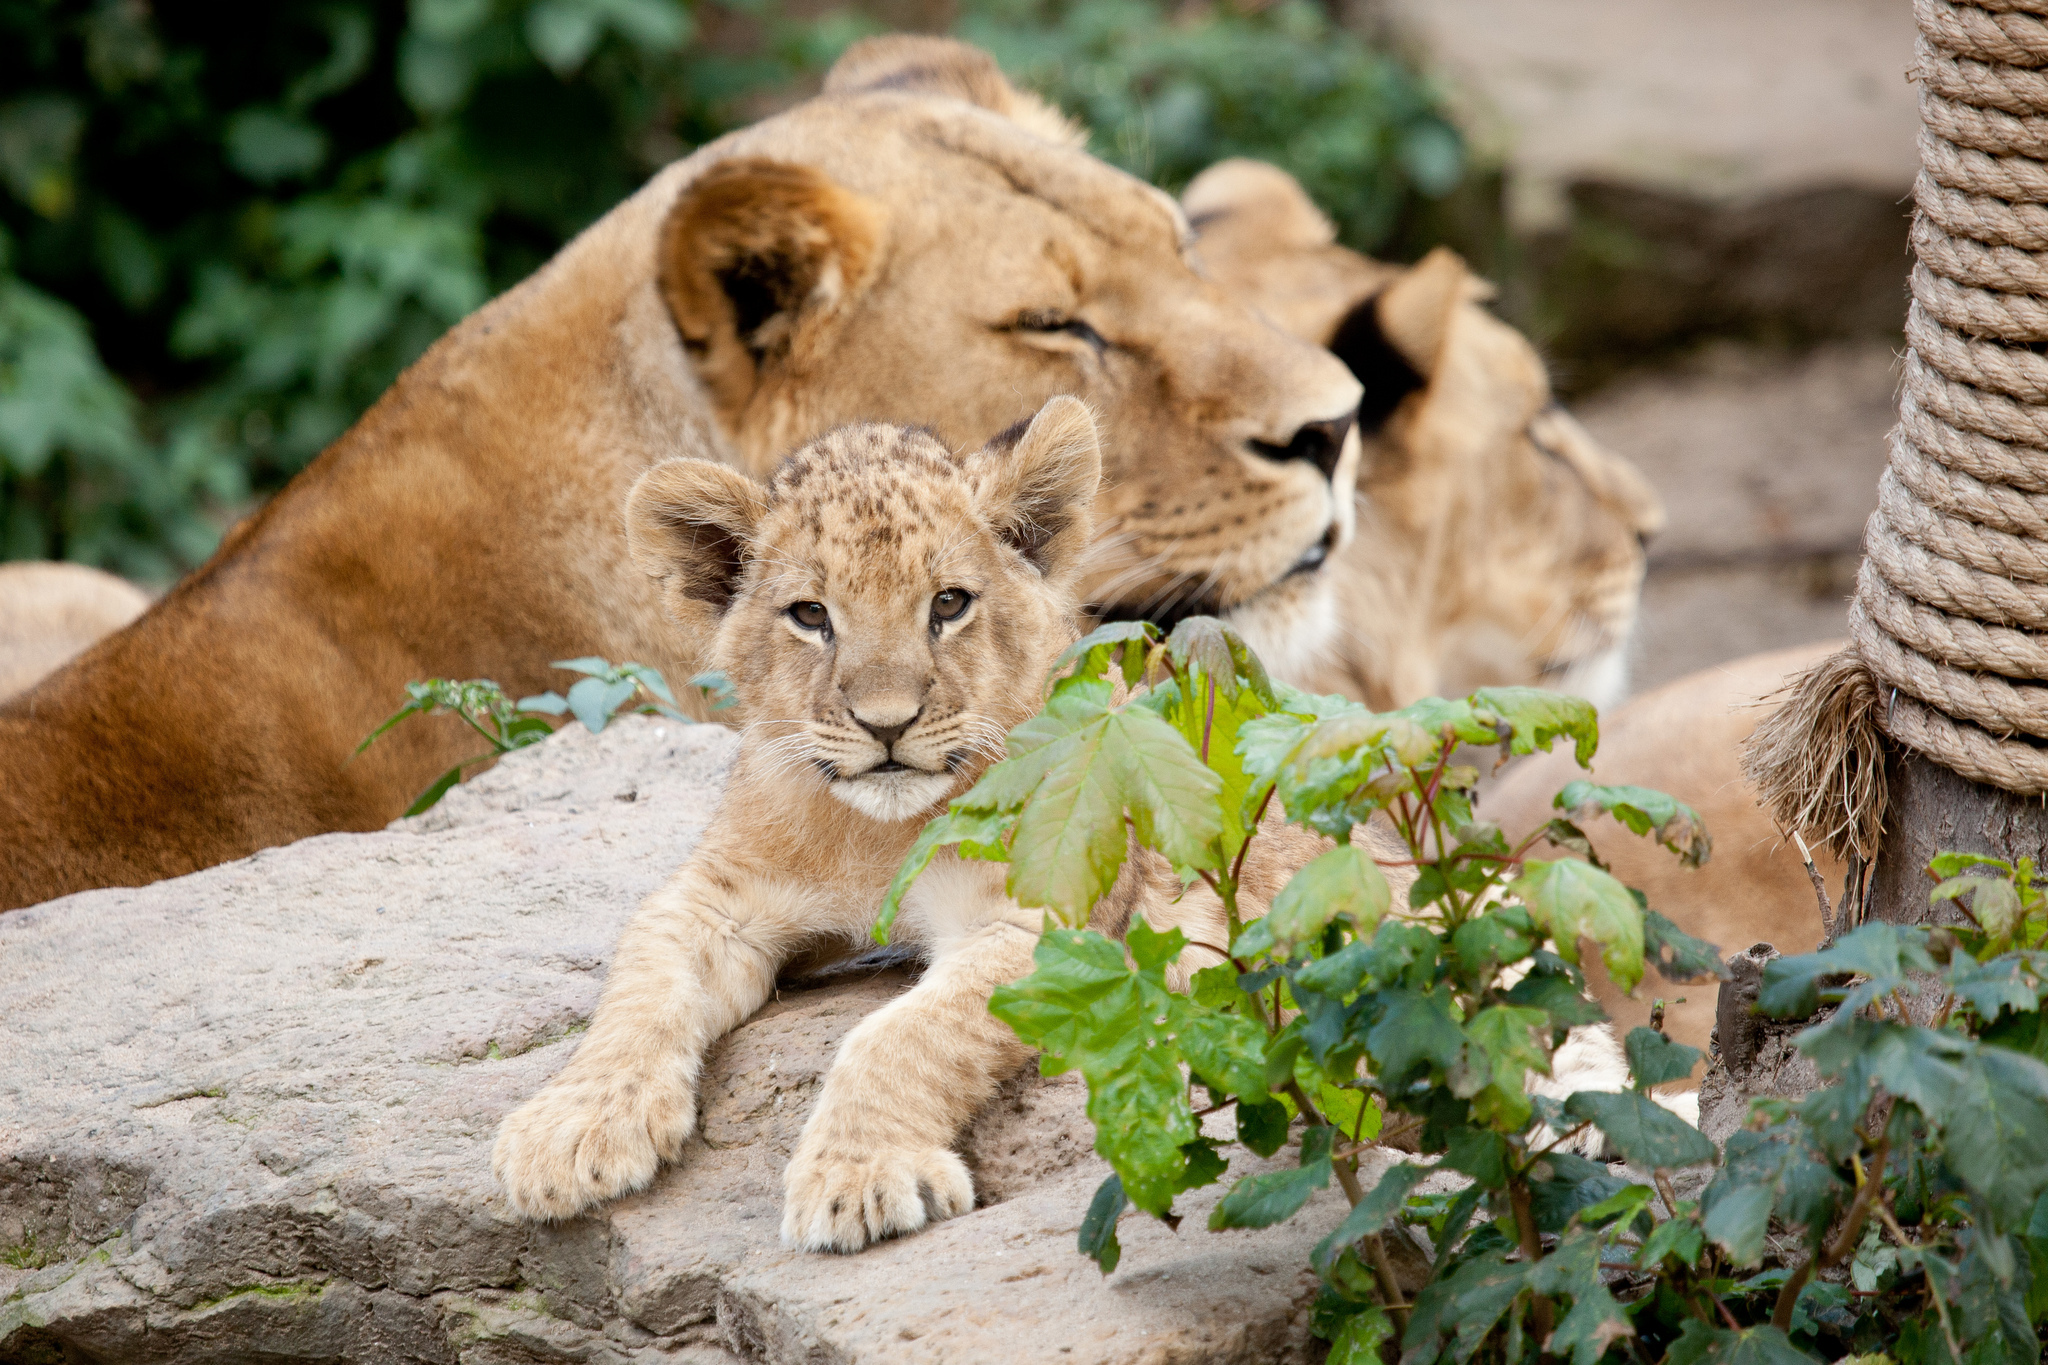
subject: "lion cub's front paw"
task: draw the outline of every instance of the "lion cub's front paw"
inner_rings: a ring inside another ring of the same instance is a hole
[[[533,1219],[567,1219],[602,1201],[646,1187],[662,1160],[677,1157],[694,1124],[694,1099],[687,1089],[622,1078],[588,1082],[557,1080],[506,1118],[501,1125],[493,1153],[493,1169],[516,1212]]]
[[[785,1244],[804,1250],[854,1252],[878,1240],[919,1230],[928,1224],[964,1213],[973,1208],[973,1181],[961,1157],[946,1148],[881,1150],[860,1154],[819,1154],[800,1149],[785,1172],[786,1206],[782,1234]]]

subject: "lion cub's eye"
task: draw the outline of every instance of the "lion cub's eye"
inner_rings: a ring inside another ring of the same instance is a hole
[[[798,624],[806,629],[817,630],[828,627],[830,623],[829,613],[823,604],[813,601],[802,601],[794,604],[787,609],[789,616]]]
[[[931,612],[934,623],[948,622],[958,619],[965,611],[972,600],[972,595],[961,589],[946,589],[937,594],[932,601]]]

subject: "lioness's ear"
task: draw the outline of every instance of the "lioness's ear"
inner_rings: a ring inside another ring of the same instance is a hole
[[[759,158],[738,158],[714,165],[684,190],[666,218],[659,240],[658,275],[663,294],[682,337],[729,428],[769,365],[815,359],[830,320],[867,286],[880,254],[884,218],[878,207],[811,168]]]
[[[1051,399],[1028,423],[1007,431],[968,459],[967,467],[976,484],[981,507],[1002,536],[1052,580],[1075,572],[1093,529],[1093,504],[1101,478],[1100,442],[1092,413],[1079,399],[1063,396]]]
[[[881,90],[916,92],[958,99],[1001,115],[1051,142],[1079,148],[1089,140],[1085,128],[1036,96],[1013,87],[987,52],[956,40],[922,35],[896,34],[864,39],[850,46],[828,71],[822,90],[826,95]]]
[[[1439,246],[1373,296],[1356,305],[1340,322],[1328,346],[1350,369],[1365,389],[1359,412],[1359,428],[1367,435],[1383,426],[1404,397],[1426,386],[1439,367],[1442,351],[1459,306],[1485,296],[1486,286],[1469,272],[1459,255]]]
[[[730,606],[745,560],[746,545],[767,507],[766,490],[729,466],[697,459],[674,459],[652,466],[633,486],[626,503],[627,547],[640,570],[663,581],[664,606],[680,625],[709,625]]]

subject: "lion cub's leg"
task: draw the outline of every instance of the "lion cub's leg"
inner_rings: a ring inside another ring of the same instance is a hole
[[[665,886],[647,898],[623,933],[592,1025],[566,1067],[501,1125],[492,1166],[518,1213],[541,1219],[568,1218],[603,1200],[646,1187],[661,1161],[675,1159],[694,1128],[697,1080],[707,1048],[763,1004],[772,991],[777,969],[806,928],[810,898],[802,889],[777,879],[726,869],[711,873],[717,858],[693,857]]]
[[[782,1235],[787,1244],[809,1250],[856,1251],[877,1240],[966,1212],[973,1207],[973,1180],[951,1145],[968,1120],[1033,1053],[987,1008],[994,989],[1031,972],[1042,915],[1018,907],[1001,894],[1000,868],[986,864],[934,863],[913,894],[930,906],[909,929],[935,946],[932,964],[915,987],[863,1021],[844,1040],[785,1175],[786,1207]],[[941,897],[959,896],[951,905],[932,904]]]

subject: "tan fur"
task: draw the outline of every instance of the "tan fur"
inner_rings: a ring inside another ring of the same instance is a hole
[[[102,638],[138,618],[149,607],[150,597],[141,589],[99,569],[76,563],[24,561],[0,564],[0,702],[25,691],[49,673]]]
[[[1758,700],[1777,689],[1787,677],[1839,648],[1834,641],[1757,655],[1692,674],[1640,696],[1603,717],[1593,777],[1603,783],[1640,785],[1665,791],[1696,807],[1714,840],[1714,854],[1703,868],[1688,871],[1665,849],[1602,818],[1586,827],[1597,849],[1623,881],[1646,892],[1650,905],[1689,933],[1715,944],[1725,955],[1767,941],[1786,953],[1810,951],[1822,937],[1818,903],[1798,852],[1765,815],[1741,773],[1741,746],[1767,711]],[[1712,1030],[1717,993],[1712,983],[1676,987],[1650,982],[1632,1000],[1620,994],[1594,961],[1587,970],[1596,997],[1623,1028],[1646,1023],[1652,1002],[1660,995],[1668,1001],[1666,1029],[1673,1038],[1705,1050]],[[1556,814],[1548,804],[1559,787],[1585,774],[1563,749],[1530,759],[1512,770],[1482,802],[1482,814],[1517,839]],[[1828,882],[1831,901],[1839,895],[1843,866],[1816,848],[1816,865]]]
[[[1384,706],[1491,684],[1541,684],[1611,702],[1625,693],[1624,646],[1633,626],[1644,567],[1643,539],[1662,525],[1662,507],[1634,467],[1601,447],[1553,400],[1544,366],[1526,339],[1481,307],[1490,290],[1445,249],[1406,269],[1375,262],[1335,244],[1335,232],[1289,176],[1262,163],[1230,160],[1199,175],[1183,196],[1206,270],[1224,287],[1297,336],[1328,346],[1356,308],[1371,307],[1388,342],[1425,380],[1366,441],[1359,478],[1359,533],[1334,566],[1341,619],[1338,652],[1298,681]],[[1369,410],[1378,377],[1365,374]]]
[[[379,828],[472,745],[456,720],[415,721],[353,760],[355,743],[392,710],[410,679],[492,677],[515,696],[562,685],[549,660],[593,654],[654,664],[676,680],[701,668],[710,640],[667,624],[657,587],[631,566],[618,512],[634,479],[663,458],[693,455],[764,476],[778,454],[848,420],[928,421],[948,447],[977,445],[1057,394],[1080,395],[1101,415],[1107,476],[1096,508],[1099,542],[1083,572],[1082,595],[1124,613],[1189,602],[1312,648],[1328,628],[1329,575],[1289,571],[1350,535],[1357,442],[1342,438],[1360,390],[1333,358],[1264,324],[1187,264],[1185,218],[1160,192],[1026,125],[979,52],[930,42],[879,83],[855,81],[695,152],[584,232],[535,275],[452,329],[348,432],[149,613],[0,712],[0,909],[92,886],[145,883],[325,830]],[[1278,458],[1311,426],[1330,461]]]

